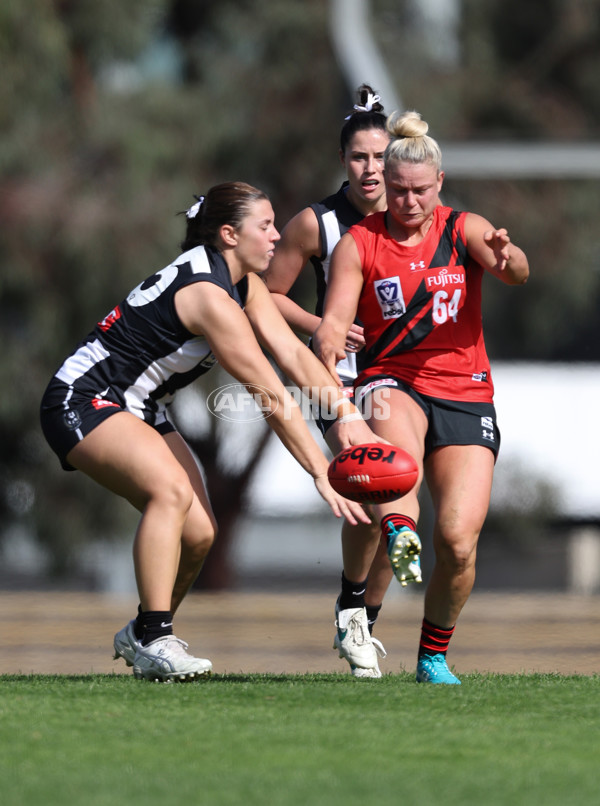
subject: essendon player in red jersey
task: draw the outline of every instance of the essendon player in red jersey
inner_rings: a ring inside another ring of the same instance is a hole
[[[434,541],[435,563],[427,589],[417,664],[417,682],[460,684],[447,665],[446,652],[458,617],[474,583],[477,540],[488,510],[494,465],[500,438],[493,401],[493,384],[483,339],[481,319],[481,279],[485,270],[510,286],[525,283],[530,272],[525,254],[511,242],[505,229],[496,229],[483,217],[442,206],[439,196],[444,177],[439,146],[427,133],[428,127],[417,112],[393,113],[386,123],[392,139],[383,156],[388,211],[372,215],[343,235],[332,257],[323,320],[314,337],[316,351],[331,372],[343,354],[347,329],[357,314],[364,325],[367,367],[356,380],[357,397],[375,433],[410,452],[420,465],[420,479],[426,478],[435,509]],[[416,577],[410,561],[421,549],[415,530],[419,514],[418,484],[404,499],[377,507],[392,566],[402,584]],[[351,567],[362,567],[366,578],[376,544],[355,545]]]

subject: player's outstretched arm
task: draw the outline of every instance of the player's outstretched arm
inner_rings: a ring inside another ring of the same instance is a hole
[[[468,252],[475,260],[489,272],[507,284],[512,285],[524,284],[527,280],[529,275],[529,264],[524,251],[511,242],[506,228],[496,229],[484,218],[475,214],[469,213],[465,221],[465,233]]]
[[[283,384],[264,354],[255,336],[248,317],[223,289],[208,283],[190,285],[178,293],[188,296],[187,304],[179,309],[194,312],[182,318],[184,325],[193,333],[205,336],[220,364],[252,393],[260,403],[268,424],[299,463],[313,478],[317,489],[337,517],[344,516],[353,525],[359,522],[369,523],[368,517],[360,505],[345,499],[333,490],[327,479],[329,461],[313,437],[296,402]],[[258,289],[269,306],[274,309],[284,328],[300,344],[275,307],[266,288],[255,275],[249,275],[249,286]],[[334,393],[339,396],[338,388],[329,384]],[[364,421],[360,418],[367,432],[371,433]]]
[[[337,421],[338,436],[343,447],[379,440],[362,418],[352,403],[345,398],[337,382],[309,348],[292,332],[274,303],[271,296],[255,277],[250,276],[248,298],[245,311],[258,340],[271,354],[284,373],[313,403],[321,408],[321,415]]]

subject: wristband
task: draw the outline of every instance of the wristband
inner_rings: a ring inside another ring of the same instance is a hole
[[[357,411],[356,412],[350,413],[343,416],[337,420],[337,423],[341,424],[363,419],[362,415]]]

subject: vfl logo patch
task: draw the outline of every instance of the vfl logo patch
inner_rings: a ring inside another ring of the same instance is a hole
[[[374,282],[374,288],[377,300],[380,306],[384,320],[398,318],[404,314],[406,310],[399,277],[395,276]]]

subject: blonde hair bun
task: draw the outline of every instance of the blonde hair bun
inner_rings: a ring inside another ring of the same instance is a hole
[[[407,162],[415,164],[432,163],[440,173],[442,158],[441,151],[436,141],[427,134],[429,127],[427,123],[418,112],[412,110],[403,112],[396,111],[391,113],[386,120],[386,128],[392,139],[386,149],[384,156],[384,163],[386,167],[391,163],[402,162]]]

